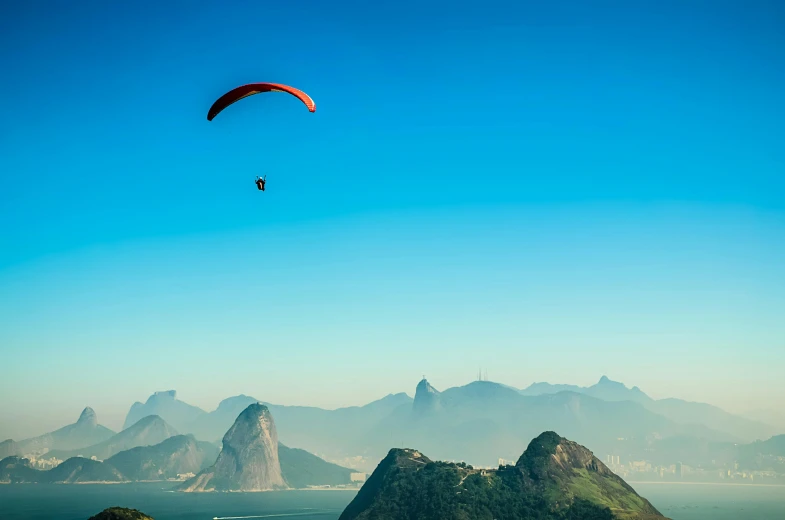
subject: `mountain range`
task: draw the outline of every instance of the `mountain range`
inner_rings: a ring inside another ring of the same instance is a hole
[[[257,402],[263,403],[274,417],[281,443],[293,449],[299,449],[342,466],[369,473],[392,446],[415,445],[444,460],[468,460],[477,464],[492,465],[500,458],[509,459],[522,450],[521,439],[530,438],[544,430],[557,430],[599,453],[619,455],[628,460],[650,459],[667,465],[682,460],[685,446],[705,446],[700,452],[709,460],[719,459],[719,451],[729,452],[727,444],[743,444],[768,438],[778,430],[760,422],[731,414],[706,404],[673,399],[653,400],[641,390],[603,377],[594,385],[587,387],[536,383],[522,390],[485,380],[439,391],[425,379],[416,386],[414,399],[403,393],[389,395],[366,405],[327,410],[315,407],[275,405],[244,394],[225,399],[210,413],[177,399],[175,390],[156,392],[143,403],[134,403],[127,415],[124,430],[117,434],[98,424],[94,411],[87,407],[77,422],[45,435],[16,442],[10,439],[0,443],[0,458],[12,455],[26,455],[64,460],[76,456],[104,460],[120,452],[138,446],[153,445],[180,433],[220,445],[220,440],[243,410]]]
[[[424,379],[417,386],[414,399],[405,394],[392,394],[363,406],[327,410],[314,407],[276,405],[261,401],[275,417],[278,435],[285,445],[306,450],[327,460],[363,471],[371,471],[392,445],[415,444],[445,460],[469,460],[489,466],[499,458],[509,459],[522,450],[521,439],[530,438],[544,430],[557,430],[598,452],[639,457],[662,439],[693,439],[716,443],[742,443],[770,437],[777,430],[765,424],[730,414],[710,405],[673,399],[653,400],[637,387],[629,388],[604,376],[591,387],[537,383],[521,390],[488,381],[479,381],[440,392]],[[258,399],[243,394],[223,400],[213,412],[207,412],[178,400],[174,391],[155,392],[146,402],[133,404],[126,420],[127,424],[145,414],[157,414],[173,424],[179,420],[178,430],[211,442],[229,428],[239,412]]]
[[[63,450],[53,449],[40,456],[44,458],[66,459],[79,456],[87,458],[95,457],[100,460],[105,460],[122,451],[137,447],[157,444],[179,433],[158,415],[150,415],[143,418],[129,427],[99,443],[74,450]]]
[[[208,468],[219,476],[212,482],[227,483],[227,489],[258,490],[274,487],[287,488],[302,488],[327,485],[335,486],[351,484],[351,470],[325,461],[301,449],[290,448],[278,443],[273,421],[266,407],[255,402],[241,413],[224,437],[223,450],[213,444],[198,440],[192,435],[177,435],[171,426],[158,416],[147,416],[106,441],[77,451],[96,457],[112,454],[101,461],[83,456],[71,456],[50,470],[37,470],[29,459],[14,455],[0,459],[0,482],[13,483],[58,483],[119,482],[176,479],[183,475],[198,473],[201,479]],[[249,478],[232,487],[231,481],[235,474]],[[69,452],[53,451],[41,456],[65,455]],[[259,457],[259,450],[267,456]],[[121,447],[132,447],[117,451]]]
[[[586,395],[607,401],[631,401],[640,404],[649,410],[676,422],[685,423],[701,424],[711,429],[727,433],[742,442],[749,442],[759,439],[763,439],[782,432],[776,427],[763,422],[732,414],[709,404],[692,402],[674,398],[655,400],[651,398],[636,386],[628,388],[622,383],[610,380],[603,375],[597,384],[587,387],[582,387],[571,385],[552,385],[548,383],[535,383],[519,392],[523,395],[535,396],[568,391]]]

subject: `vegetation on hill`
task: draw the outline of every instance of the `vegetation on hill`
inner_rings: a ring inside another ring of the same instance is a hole
[[[515,466],[502,466],[495,470],[476,469],[468,465],[432,461],[416,450],[391,450],[341,516],[340,520],[400,519],[405,520],[453,519],[460,520],[518,520],[523,518],[534,520],[644,520],[664,518],[655,508],[607,468],[586,449],[551,432],[546,432],[533,440]]]

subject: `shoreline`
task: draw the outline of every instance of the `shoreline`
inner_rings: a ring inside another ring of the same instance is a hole
[[[170,483],[175,484],[182,481],[152,480],[146,480],[142,481],[96,481],[74,482],[69,483],[63,482],[20,482],[0,481],[0,485],[6,485],[10,486],[17,485],[27,486],[42,485],[46,486],[51,485],[63,486],[72,485],[118,485],[137,484],[142,483],[146,484],[163,483]],[[343,491],[358,492],[361,487],[346,488],[330,487],[328,488],[299,488],[277,489],[248,491],[232,490],[218,491],[214,490],[204,491],[189,491],[166,490],[167,492],[188,493],[253,493],[276,492],[307,491]]]
[[[625,481],[632,486],[639,484],[652,485],[692,485],[713,486],[756,487],[772,487],[785,488],[785,484],[769,484],[763,483],[759,484],[753,483],[738,483],[716,482],[677,482],[655,481]]]

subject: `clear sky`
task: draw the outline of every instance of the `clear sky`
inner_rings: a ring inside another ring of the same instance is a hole
[[[157,390],[176,389],[182,399],[208,409],[238,392],[279,404],[352,405],[403,390],[411,394],[423,373],[438,389],[468,383],[481,365],[494,380],[521,388],[536,381],[589,385],[604,374],[652,394],[705,401],[736,411],[785,403],[785,58],[785,3],[778,1],[579,1],[571,2],[301,1],[167,2],[33,1],[0,5],[0,93],[4,101],[0,134],[0,438],[33,435],[74,420],[90,404],[105,424],[118,428],[131,403]],[[253,80],[288,83],[309,93],[318,105],[314,115],[287,94],[265,94],[242,100],[208,123],[207,109],[224,91]],[[268,191],[258,193],[252,179],[267,173]]]

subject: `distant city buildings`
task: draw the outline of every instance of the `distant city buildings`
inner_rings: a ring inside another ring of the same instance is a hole
[[[48,470],[52,469],[62,463],[64,461],[55,458],[49,459],[40,459],[34,456],[27,456],[27,458],[30,462],[31,467],[40,470]]]
[[[615,473],[624,479],[634,482],[655,480],[669,482],[725,482],[732,481],[742,483],[770,483],[785,484],[785,474],[774,471],[752,470],[739,470],[739,463],[735,462],[725,467],[718,467],[714,463],[711,468],[693,467],[681,462],[668,465],[657,465],[645,460],[631,460],[621,465],[619,455],[608,455],[604,456],[606,465]]]

